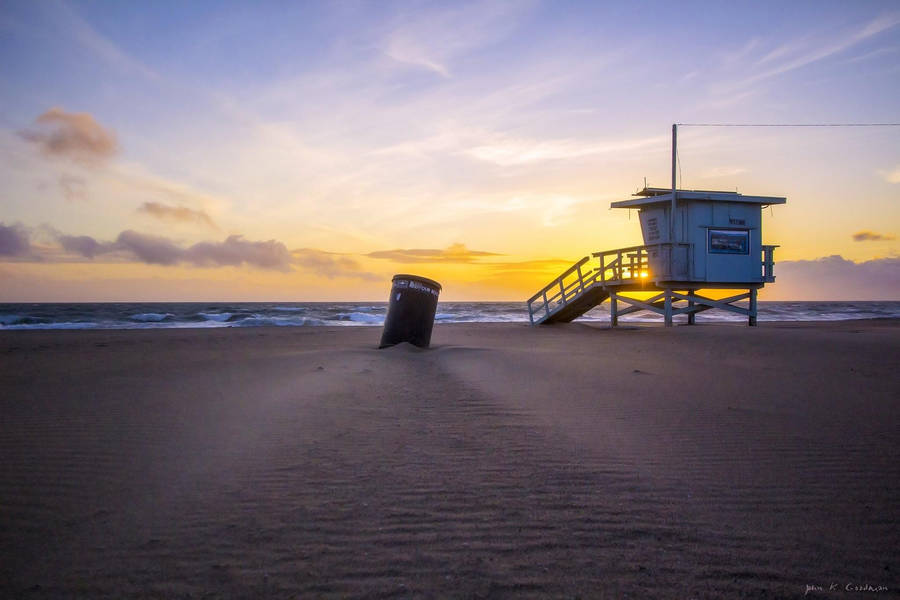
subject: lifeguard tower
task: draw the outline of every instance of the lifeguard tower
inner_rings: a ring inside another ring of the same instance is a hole
[[[757,325],[757,291],[775,279],[773,253],[776,246],[762,244],[762,208],[785,203],[787,198],[743,195],[736,192],[678,190],[674,188],[644,188],[631,199],[612,203],[611,208],[638,209],[644,245],[594,253],[580,260],[528,300],[529,317],[532,324],[570,322],[606,300],[610,300],[611,325],[616,326],[620,316],[643,310],[662,315],[666,326],[671,326],[675,315],[685,314],[689,324],[693,324],[697,313],[711,309],[720,309],[748,316],[749,326]],[[720,300],[699,295],[697,290],[737,290],[741,291]],[[633,296],[635,292],[650,292],[653,296],[642,300]],[[747,309],[735,303],[749,299]],[[619,302],[628,306],[620,309]]]

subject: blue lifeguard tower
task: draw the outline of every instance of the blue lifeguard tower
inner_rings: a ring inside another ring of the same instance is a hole
[[[630,199],[611,203],[612,208],[638,209],[644,245],[597,252],[580,260],[527,301],[531,324],[570,322],[606,300],[610,300],[611,326],[617,326],[619,316],[643,310],[662,315],[666,326],[671,326],[675,315],[686,314],[689,324],[693,324],[697,313],[712,309],[721,309],[747,316],[750,326],[757,324],[757,290],[774,280],[774,246],[762,243],[762,208],[785,203],[787,198],[743,195],[736,192],[689,190],[679,190],[645,187]],[[721,299],[700,296],[697,290],[736,290],[740,292]],[[632,296],[636,292],[652,292],[651,298],[639,299]],[[748,308],[734,304],[749,299]],[[620,309],[619,302],[628,306]]]

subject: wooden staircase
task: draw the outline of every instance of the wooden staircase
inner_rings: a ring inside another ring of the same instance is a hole
[[[597,253],[583,258],[574,264],[527,301],[530,321],[533,325],[566,322],[574,320],[609,298],[611,293],[619,289],[642,287],[649,277],[649,253],[667,244],[648,246],[638,246]],[[595,267],[590,266],[592,258],[596,260]]]

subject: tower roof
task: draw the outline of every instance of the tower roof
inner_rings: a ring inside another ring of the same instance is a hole
[[[721,202],[730,202],[756,204],[763,206],[768,205],[782,204],[786,203],[786,197],[750,196],[728,191],[692,190],[679,190],[677,192],[677,200],[699,200]],[[634,194],[635,198],[611,203],[611,208],[638,208],[661,203],[671,203],[672,190],[668,188],[652,188],[648,187]]]

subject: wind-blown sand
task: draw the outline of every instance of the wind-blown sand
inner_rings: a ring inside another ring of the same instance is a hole
[[[541,328],[507,324],[437,325],[428,352],[405,345],[378,351],[381,328],[262,328],[203,330],[5,332],[0,340],[0,597],[102,597],[522,597],[646,598],[763,597],[813,597],[870,597],[846,585],[886,588],[888,596],[900,589],[900,375],[900,325],[895,320],[822,324],[711,325],[609,329],[579,324]]]

